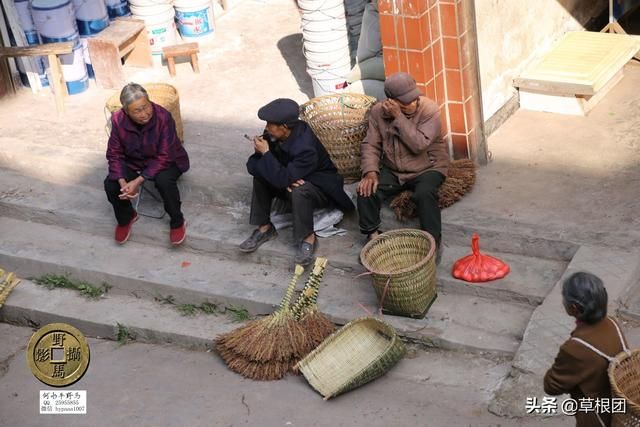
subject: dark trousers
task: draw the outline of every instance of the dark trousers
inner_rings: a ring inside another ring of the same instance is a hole
[[[253,188],[250,217],[250,224],[258,226],[270,223],[270,216],[272,205],[272,200],[276,197],[290,202],[293,218],[293,232],[295,241],[299,242],[309,235],[314,232],[313,213],[315,209],[321,208],[329,206],[330,202],[327,196],[316,186],[306,181],[304,185],[295,188],[290,192],[272,187],[265,179],[253,177]]]
[[[184,223],[184,219],[181,209],[181,203],[180,196],[177,184],[177,180],[182,174],[176,165],[172,166],[156,174],[153,181],[163,201],[165,211],[170,215],[170,228],[178,228]],[[118,197],[120,193],[120,186],[117,180],[111,180],[107,177],[104,182],[104,186],[109,202],[112,204],[117,221],[119,225],[125,225],[130,222],[134,215],[134,210],[130,200],[122,200]],[[127,168],[125,178],[128,182],[139,176],[138,173]],[[143,191],[141,186],[138,191]]]
[[[428,171],[411,180],[401,184],[396,176],[387,167],[382,167],[380,171],[378,188],[374,195],[366,198],[358,195],[357,202],[360,229],[362,233],[368,234],[378,229],[381,223],[380,212],[383,201],[405,190],[411,190],[413,194],[412,199],[416,205],[421,229],[431,234],[439,245],[441,234],[441,214],[439,206],[438,190],[446,177],[438,171]]]

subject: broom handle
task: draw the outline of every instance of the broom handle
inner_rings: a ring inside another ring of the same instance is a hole
[[[294,274],[290,282],[285,295],[283,299],[280,304],[279,310],[285,310],[289,309],[290,302],[296,287],[298,281],[300,277],[304,271],[304,268],[300,265],[296,263]]]

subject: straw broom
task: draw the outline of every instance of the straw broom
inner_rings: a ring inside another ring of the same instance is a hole
[[[4,303],[13,289],[20,283],[20,279],[17,278],[13,272],[6,273],[4,270],[0,269],[0,307],[2,307]]]
[[[314,349],[335,331],[335,325],[330,321],[321,313],[317,310],[317,300],[320,286],[327,263],[327,258],[317,258],[313,269],[298,300],[292,309],[295,319],[298,320],[305,331],[305,341],[303,357]]]
[[[472,160],[466,159],[455,160],[450,162],[447,177],[439,190],[439,207],[443,209],[452,205],[463,197],[468,192],[472,189],[475,183],[475,165]],[[394,212],[397,219],[404,222],[410,219],[417,217],[417,207],[411,198],[412,192],[408,190],[402,192],[391,201],[390,206]]]
[[[246,377],[262,380],[277,379],[282,378],[289,368],[292,360],[299,358],[303,351],[304,337],[304,332],[300,324],[294,320],[293,314],[289,305],[298,280],[304,271],[303,267],[296,265],[294,276],[290,282],[286,293],[278,309],[269,316],[250,322],[242,327],[221,336],[216,340],[216,348],[228,367]]]

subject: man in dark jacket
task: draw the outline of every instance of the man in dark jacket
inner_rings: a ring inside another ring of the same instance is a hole
[[[326,150],[308,125],[299,119],[299,105],[291,99],[277,99],[259,109],[258,117],[267,122],[265,135],[253,139],[255,152],[247,161],[247,170],[254,177],[250,219],[250,224],[260,226],[239,246],[242,252],[253,252],[261,245],[277,236],[276,230],[270,220],[271,204],[274,197],[289,200],[292,208],[294,238],[298,247],[295,257],[295,262],[302,265],[311,264],[317,245],[317,239],[314,233],[313,210],[334,205],[345,213],[356,209],[343,188],[343,179],[338,173]]]

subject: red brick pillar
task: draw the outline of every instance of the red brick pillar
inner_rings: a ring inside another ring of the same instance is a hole
[[[473,0],[379,0],[380,24],[386,76],[398,71],[409,72],[416,80],[418,86],[425,95],[437,102],[441,109],[442,127],[454,158],[471,158],[481,163],[486,163],[487,157],[483,128],[478,72],[474,9]]]

